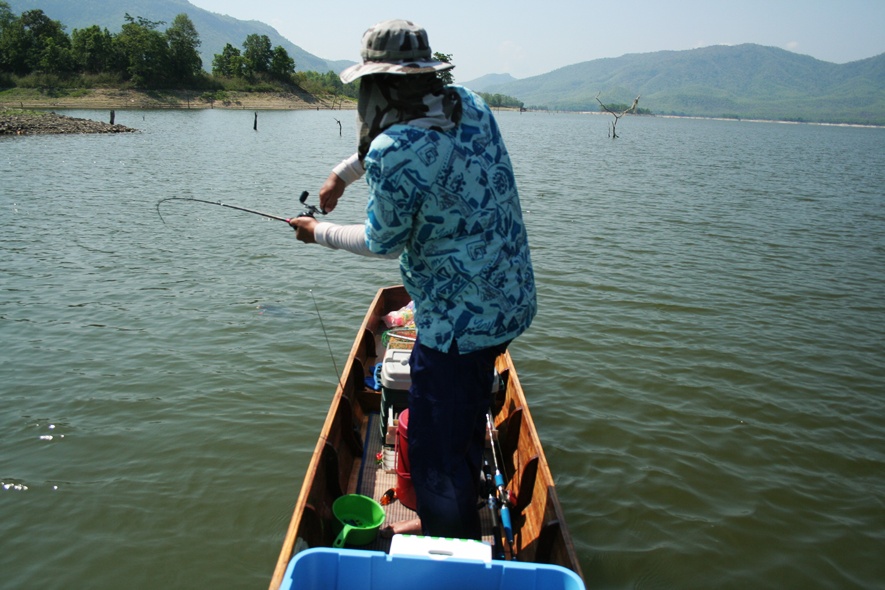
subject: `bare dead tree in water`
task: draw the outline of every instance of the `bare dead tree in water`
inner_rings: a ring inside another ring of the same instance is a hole
[[[640,96],[637,96],[630,107],[619,113],[612,110],[599,100],[599,94],[597,94],[596,99],[604,110],[614,116],[614,121],[611,125],[610,130],[610,136],[613,140],[619,136],[616,133],[616,125],[620,118],[629,113],[634,113],[638,103]]]

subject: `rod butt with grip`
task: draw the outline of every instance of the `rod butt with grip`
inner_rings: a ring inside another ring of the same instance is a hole
[[[503,529],[508,542],[512,548],[514,541],[513,529],[509,506],[505,503],[503,503],[500,510]]]

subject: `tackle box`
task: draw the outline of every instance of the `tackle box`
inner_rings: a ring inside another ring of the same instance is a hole
[[[585,590],[584,583],[577,574],[561,566],[512,561],[485,561],[456,558],[440,558],[399,555],[389,555],[383,552],[352,549],[309,548],[297,554],[290,560],[280,590],[318,589],[341,590],[390,590],[419,588],[423,590],[449,590],[454,587],[460,590]]]

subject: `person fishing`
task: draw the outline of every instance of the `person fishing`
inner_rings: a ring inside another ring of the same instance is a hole
[[[367,218],[364,224],[339,225],[304,216],[289,220],[299,240],[362,255],[399,259],[403,283],[414,302],[418,338],[410,358],[409,427],[409,458],[421,529],[426,536],[481,539],[479,499],[487,411],[490,405],[496,357],[531,324],[537,310],[536,289],[527,236],[511,161],[493,114],[480,97],[462,86],[444,85],[437,74],[453,65],[433,59],[426,30],[406,20],[389,20],[369,28],[362,38],[362,62],[343,71],[340,76],[346,84],[361,79],[357,109],[359,129],[357,153],[334,168],[320,191],[320,205],[326,212],[334,209],[346,186],[364,175],[368,186]]]

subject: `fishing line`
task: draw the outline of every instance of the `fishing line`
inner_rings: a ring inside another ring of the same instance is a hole
[[[330,343],[320,312],[317,302],[312,290],[309,289],[320,324],[327,346],[338,381],[339,386],[343,392],[344,387],[341,379],[341,375],[337,367]]]

